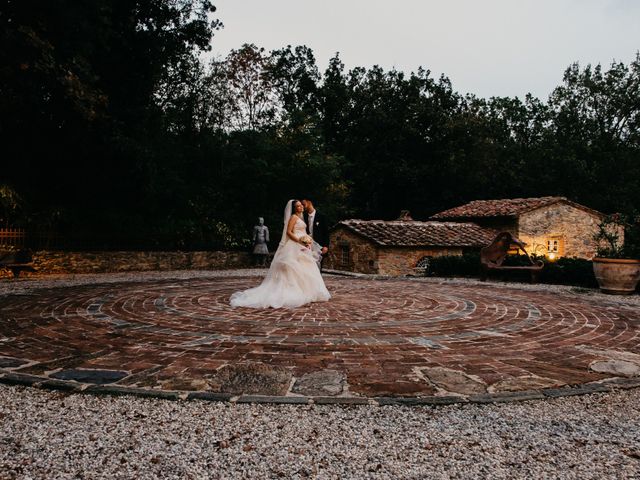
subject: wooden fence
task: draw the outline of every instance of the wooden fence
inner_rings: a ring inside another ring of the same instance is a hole
[[[5,228],[0,230],[0,246],[5,247],[16,247],[21,248],[25,246],[26,238],[26,234],[24,229],[12,228]]]

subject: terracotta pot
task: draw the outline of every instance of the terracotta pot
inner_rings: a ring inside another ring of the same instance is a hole
[[[602,292],[612,294],[617,294],[626,295],[633,294],[640,279],[640,260],[628,259],[616,259],[595,257],[593,260],[593,267],[595,276]]]

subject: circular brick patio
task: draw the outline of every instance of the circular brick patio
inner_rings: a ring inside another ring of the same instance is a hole
[[[232,309],[227,302],[233,292],[259,284],[259,277],[220,277],[89,285],[35,290],[0,298],[0,372],[5,379],[65,388],[82,388],[93,384],[154,391],[200,391],[222,398],[242,394],[287,396],[291,399],[313,397],[447,397],[518,396],[517,392],[553,392],[564,386],[592,384],[591,391],[605,388],[593,383],[613,377],[637,375],[640,364],[640,310],[635,302],[563,290],[523,289],[495,284],[358,279],[327,276],[326,283],[333,296],[332,300],[295,309]]]

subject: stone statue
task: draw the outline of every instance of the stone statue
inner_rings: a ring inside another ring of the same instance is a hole
[[[254,226],[253,237],[254,246],[253,253],[256,261],[256,265],[266,267],[267,259],[269,253],[267,245],[269,241],[269,232],[268,228],[264,223],[264,217],[258,217],[258,225]]]

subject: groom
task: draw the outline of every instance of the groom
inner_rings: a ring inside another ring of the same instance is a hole
[[[325,217],[315,209],[312,201],[308,199],[303,199],[302,202],[304,209],[304,220],[307,225],[307,232],[322,248],[322,259],[319,265],[320,268],[325,255],[328,251],[329,239],[329,232],[327,223]]]

